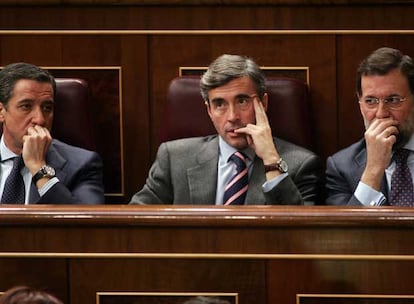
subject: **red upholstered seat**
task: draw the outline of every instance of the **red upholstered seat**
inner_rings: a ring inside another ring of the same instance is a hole
[[[54,120],[52,130],[52,136],[57,139],[69,144],[91,150],[96,150],[96,142],[94,134],[93,125],[92,106],[88,84],[85,80],[72,78],[56,78],[57,89],[56,93],[54,113]]]
[[[299,80],[290,78],[283,78],[269,77],[266,82],[269,99],[268,111],[267,112],[271,126],[273,135],[310,149],[314,148],[312,125],[312,119],[310,110],[309,91],[307,84]],[[217,133],[208,115],[201,96],[199,87],[200,76],[181,76],[172,80],[168,89],[167,98],[167,105],[164,117],[160,130],[160,142],[181,138],[210,135]]]

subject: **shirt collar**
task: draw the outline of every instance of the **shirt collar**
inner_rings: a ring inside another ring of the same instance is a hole
[[[11,151],[6,145],[4,141],[4,137],[2,136],[1,135],[0,146],[0,157],[1,161],[4,161],[15,157],[18,156],[18,155]]]
[[[404,146],[403,148],[407,149],[411,151],[414,151],[414,134],[413,134],[408,141]]]
[[[219,137],[219,146],[221,157],[227,162],[231,155],[238,151],[238,150],[231,146],[220,136]],[[240,151],[241,152],[247,157],[249,161],[253,161],[255,156],[255,152],[254,151],[251,147],[248,147]]]

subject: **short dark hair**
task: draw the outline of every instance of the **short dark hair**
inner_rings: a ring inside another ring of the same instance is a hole
[[[265,77],[259,66],[251,59],[245,56],[224,54],[220,56],[209,65],[208,70],[203,75],[201,79],[200,86],[201,93],[203,100],[208,102],[208,92],[213,89],[222,86],[235,79],[247,76],[255,83],[256,91],[261,100],[266,90]]]
[[[45,291],[39,290],[26,286],[17,286],[8,290],[3,294],[1,295],[0,300],[0,304],[64,304],[59,299]]]
[[[405,55],[399,50],[387,47],[383,47],[376,50],[372,53],[365,59],[361,63],[358,69],[357,74],[357,92],[360,97],[362,94],[361,80],[362,76],[379,75],[385,75],[391,71],[395,69],[399,69],[403,75],[407,78],[409,85],[410,91],[414,94],[414,65],[411,56]]]
[[[56,93],[56,83],[54,78],[48,71],[29,63],[19,62],[20,63],[15,63],[5,66],[0,72],[0,100],[6,107],[12,96],[15,84],[18,80],[25,79],[34,80],[39,82],[50,83],[52,86],[54,96]]]

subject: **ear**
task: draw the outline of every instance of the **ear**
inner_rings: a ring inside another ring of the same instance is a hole
[[[210,104],[208,101],[205,101],[205,105],[209,116],[211,120],[212,116]]]
[[[268,94],[266,93],[265,92],[262,99],[262,103],[265,111],[267,111],[268,103]]]
[[[0,122],[4,122],[5,118],[6,107],[4,106],[2,102],[0,102]]]

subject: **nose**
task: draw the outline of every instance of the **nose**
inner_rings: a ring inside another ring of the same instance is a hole
[[[32,116],[32,123],[36,125],[44,126],[45,122],[45,117],[43,112],[41,108],[42,107],[36,107],[33,109]]]
[[[230,104],[228,109],[227,116],[228,121],[232,121],[233,122],[238,120],[239,118],[239,110],[234,104]]]
[[[388,107],[384,102],[380,101],[377,107],[376,114],[376,118],[386,118],[390,117],[390,112]]]

